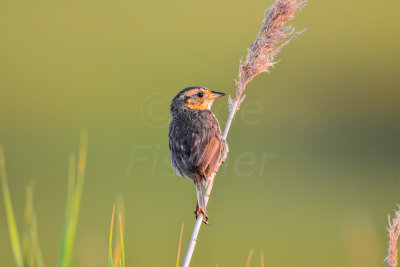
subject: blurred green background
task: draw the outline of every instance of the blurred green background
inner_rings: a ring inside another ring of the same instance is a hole
[[[174,266],[180,228],[184,221],[183,255],[194,225],[195,191],[193,184],[175,176],[169,163],[168,139],[169,101],[182,87],[200,85],[233,95],[239,59],[245,56],[246,50],[257,34],[264,11],[274,1],[103,1],[3,1],[0,5],[0,137],[5,149],[10,188],[18,223],[22,227],[26,185],[32,180],[36,181],[35,200],[40,240],[46,266],[56,265],[62,233],[66,198],[68,155],[77,151],[81,129],[87,129],[89,136],[87,173],[76,243],[76,266],[107,266],[109,220],[116,195],[123,195],[126,211],[125,239],[127,266]],[[271,72],[257,77],[248,87],[246,100],[233,123],[228,140],[230,147],[229,157],[217,178],[208,209],[212,227],[202,227],[192,266],[244,266],[250,249],[254,249],[253,266],[259,266],[260,251],[265,253],[265,266],[383,266],[387,243],[387,216],[400,201],[400,74],[398,1],[310,1],[291,24],[308,30],[278,54],[281,60]],[[0,266],[14,266],[8,235],[4,206],[1,197],[0,214]],[[213,109],[222,123],[227,117],[227,98],[215,102]]]

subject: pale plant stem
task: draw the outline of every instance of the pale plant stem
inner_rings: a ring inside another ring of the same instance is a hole
[[[197,218],[188,248],[182,267],[188,267],[190,263],[197,240],[198,234],[203,221],[203,215],[201,212]],[[230,127],[231,123],[238,108],[240,104],[241,94],[238,89],[236,97],[230,108],[230,112],[224,130],[222,138],[226,140]],[[206,208],[208,203],[209,198],[212,190],[216,173],[213,173],[209,179],[204,198],[204,208]],[[218,164],[221,165],[222,161]]]
[[[222,139],[225,143],[232,122],[236,113],[243,101],[245,96],[243,93],[248,83],[260,73],[267,72],[269,68],[275,64],[274,59],[281,49],[302,32],[294,32],[294,28],[290,26],[285,26],[286,22],[293,18],[294,14],[301,9],[307,0],[276,0],[274,4],[265,12],[262,25],[255,41],[248,50],[246,60],[240,63],[238,79],[236,82],[236,94],[234,99],[229,98],[229,115],[222,135]],[[188,267],[190,263],[197,240],[200,228],[202,224],[204,215],[200,213],[197,218],[191,238],[182,267]],[[203,207],[206,208],[212,189],[217,171],[222,162],[221,160],[216,171],[210,175],[203,198]]]
[[[236,97],[231,109],[230,113],[229,114],[227,122],[224,129],[223,136],[222,138],[225,140],[226,140],[230,127],[237,110],[241,93],[240,94],[238,97]]]

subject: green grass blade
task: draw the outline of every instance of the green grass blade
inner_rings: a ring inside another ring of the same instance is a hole
[[[114,205],[112,214],[110,230],[109,243],[109,249],[108,262],[108,266],[110,267],[114,267],[113,262],[113,257],[112,240],[113,235],[114,221],[115,209],[115,205]]]
[[[114,267],[120,266],[119,267],[125,266],[125,254],[124,250],[123,231],[123,222],[124,208],[123,201],[121,197],[117,197],[116,205],[114,205],[113,209],[113,213],[111,223],[110,235],[109,246],[109,267],[113,266]],[[113,250],[112,243],[112,236],[114,225],[114,219],[115,211],[117,211],[119,222],[117,225],[118,226],[120,235],[116,236],[115,244],[115,248]]]
[[[80,142],[80,146],[78,160],[77,178],[76,189],[78,191],[81,193],[83,189],[85,174],[86,170],[87,150],[87,141],[88,137],[86,131],[81,134]]]
[[[178,251],[177,256],[176,267],[179,267],[180,258],[181,248],[182,238],[184,226],[184,223],[183,223],[181,228],[179,242]]]
[[[35,257],[33,249],[32,238],[32,220],[33,198],[33,187],[34,187],[33,183],[27,187],[26,194],[26,203],[24,220],[25,222],[25,227],[23,235],[23,260],[26,266],[30,266],[33,267],[35,264]]]
[[[76,180],[76,158],[74,154],[71,154],[69,160],[68,178],[67,193],[67,204],[66,208],[65,225],[67,225],[69,221],[71,209],[72,201]]]
[[[33,199],[34,185],[32,182],[27,188],[27,199],[25,213],[25,228],[23,240],[23,253],[24,261],[26,265],[32,267],[36,266],[39,267],[43,267],[44,265],[38,237],[37,230],[37,225],[36,216],[33,205]]]
[[[32,266],[33,262],[34,262],[34,258],[32,250],[30,230],[32,217],[33,198],[32,195],[33,188],[33,184],[32,184],[27,187],[26,194],[26,202],[24,218],[25,223],[25,227],[23,235],[23,240],[22,244],[23,248],[23,260],[27,266]]]
[[[7,179],[5,164],[4,151],[2,145],[0,145],[0,174],[3,194],[4,198],[6,214],[7,216],[8,228],[10,237],[11,245],[17,267],[23,267],[23,260],[20,242],[18,231],[13,210],[12,205]]]
[[[123,232],[123,228],[122,217],[120,213],[119,216],[120,235],[121,249],[121,265],[119,266],[124,267],[125,267],[125,256],[124,249]]]
[[[59,262],[59,266],[66,266],[67,262],[67,245],[69,230],[69,226],[72,202],[72,200],[74,192],[76,176],[76,160],[74,155],[71,155],[69,159],[68,180],[67,200],[66,207],[66,213],[64,221],[64,225],[63,238],[60,251]]]
[[[39,240],[37,232],[37,226],[36,215],[34,210],[33,208],[32,215],[32,237],[33,241],[32,241],[34,245],[35,261],[37,267],[44,267],[44,264],[40,246],[39,244]]]
[[[73,257],[73,253],[74,243],[76,235],[77,224],[79,215],[80,205],[85,177],[86,166],[87,148],[87,135],[84,131],[81,136],[76,176],[75,175],[75,161],[70,160],[69,181],[69,190],[68,194],[64,233],[63,239],[61,247],[60,257],[59,264],[60,267],[69,267],[72,265]]]

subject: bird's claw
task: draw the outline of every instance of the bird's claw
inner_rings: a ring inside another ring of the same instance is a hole
[[[208,222],[208,216],[204,209],[202,208],[200,208],[197,206],[195,211],[194,211],[196,218],[197,219],[201,212],[202,215],[203,213],[203,218],[202,222],[207,225],[211,225]]]

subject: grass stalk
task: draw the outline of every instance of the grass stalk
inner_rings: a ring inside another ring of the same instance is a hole
[[[111,219],[110,231],[109,242],[108,263],[108,267],[125,267],[125,253],[123,231],[123,225],[124,225],[123,221],[124,211],[122,199],[118,197],[117,204],[113,206],[113,211]],[[119,231],[119,236],[116,237],[120,239],[116,244],[115,250],[113,247],[113,233],[115,214],[116,209],[117,211],[119,221],[118,225]]]
[[[25,212],[25,229],[23,239],[23,257],[25,265],[31,267],[43,267],[44,265],[41,251],[39,241],[37,230],[37,223],[36,216],[33,204],[34,183],[32,182],[27,188],[26,192],[27,196]]]
[[[179,241],[177,256],[176,267],[179,267],[180,258],[181,248],[182,239],[184,226],[184,223],[182,223],[180,234]]]
[[[223,139],[226,140],[231,124],[235,115],[245,98],[244,92],[248,83],[259,74],[264,72],[268,72],[269,68],[276,64],[275,58],[282,48],[288,44],[292,40],[302,32],[295,32],[293,27],[284,25],[293,18],[295,13],[299,11],[305,4],[307,0],[276,0],[274,4],[266,10],[263,18],[263,22],[255,41],[247,51],[246,61],[240,63],[238,78],[236,82],[236,94],[234,100],[229,96],[229,115],[223,133]],[[199,213],[192,234],[183,265],[183,267],[188,267],[190,263],[198,238],[198,234],[203,220],[203,214]],[[204,201],[203,207],[206,207],[212,190],[216,173],[210,175],[203,202]]]
[[[251,249],[248,256],[245,267],[250,267],[251,262],[253,254],[253,249]]]
[[[119,217],[119,221],[120,237],[121,255],[120,257],[121,261],[120,267],[125,267],[125,255],[124,244],[123,229],[123,225],[122,216],[120,212]]]
[[[8,185],[6,170],[5,163],[4,150],[2,145],[0,145],[0,172],[1,182],[4,200],[7,219],[9,234],[10,236],[11,246],[15,261],[17,267],[23,267],[23,259],[19,236],[12,205],[11,198]]]
[[[261,267],[264,267],[265,266],[264,261],[264,254],[262,251],[260,254],[260,263]]]
[[[82,132],[80,140],[80,147],[77,165],[75,162],[75,156],[70,156],[69,166],[68,189],[67,202],[64,232],[62,240],[59,262],[59,267],[68,267],[72,266],[73,258],[73,252],[76,235],[77,224],[78,220],[81,200],[82,195],[86,169],[87,147],[87,132]]]
[[[115,210],[115,206],[114,204],[111,220],[110,232],[109,241],[109,248],[108,261],[108,265],[109,267],[113,267],[114,266],[113,261],[113,251],[112,246],[113,234],[114,222]]]

